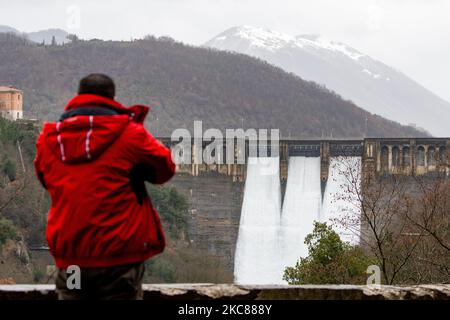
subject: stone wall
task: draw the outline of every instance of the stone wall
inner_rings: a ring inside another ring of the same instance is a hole
[[[439,300],[450,300],[450,285],[389,286],[366,286],[344,285],[313,285],[291,286],[242,286],[227,284],[143,284],[144,300],[189,300],[212,299],[243,300],[257,300],[261,299],[272,300],[282,299],[287,300]],[[0,300],[55,300],[56,296],[54,285],[0,285]]]
[[[194,247],[219,258],[223,261],[227,270],[232,272],[234,261],[234,254],[238,231],[243,194],[244,182],[233,182],[231,177],[214,172],[201,172],[198,177],[185,173],[179,173],[170,181],[169,185],[174,187],[187,198],[189,206],[188,227],[188,238]]]

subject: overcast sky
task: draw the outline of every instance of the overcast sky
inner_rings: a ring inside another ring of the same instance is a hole
[[[199,45],[232,26],[249,25],[264,27],[293,35],[309,33],[320,34],[332,39],[344,42],[358,50],[386,63],[407,74],[415,80],[450,102],[450,0],[444,0],[239,0],[34,0],[0,0],[0,24],[8,25],[27,32],[56,27],[78,34],[82,38],[123,39],[138,38],[147,34],[168,35],[177,40],[187,43]]]

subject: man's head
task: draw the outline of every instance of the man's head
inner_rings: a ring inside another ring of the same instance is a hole
[[[115,94],[115,84],[111,78],[103,74],[91,74],[81,79],[79,85],[78,94],[93,94],[109,98],[114,100]]]

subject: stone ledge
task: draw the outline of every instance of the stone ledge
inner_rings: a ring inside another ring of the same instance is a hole
[[[450,285],[437,284],[433,285],[403,286],[366,286],[344,285],[313,285],[291,286],[247,286],[227,284],[143,284],[144,300],[187,300],[216,299],[239,300],[273,299],[330,300],[435,300],[439,299],[450,300]],[[0,285],[0,300],[55,300],[56,296],[54,285]]]

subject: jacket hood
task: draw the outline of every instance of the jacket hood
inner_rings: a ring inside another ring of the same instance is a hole
[[[100,96],[92,94],[80,94],[71,99],[65,107],[64,110],[66,111],[71,110],[82,107],[94,107],[96,106],[109,108],[116,111],[120,114],[125,114],[130,116],[132,120],[139,123],[143,123],[150,109],[148,106],[142,105],[134,105],[130,107],[126,107],[121,104],[115,100]]]
[[[142,124],[149,110],[146,106],[139,105],[128,108],[113,100],[99,96],[87,94],[83,94],[72,99],[65,108],[65,111],[88,106],[93,107],[97,106],[110,108],[118,112],[118,115],[79,115],[68,118],[63,121],[46,123],[44,125],[43,132],[44,140],[53,154],[61,161],[68,163],[76,163],[92,161],[100,155],[119,137],[131,120]]]
[[[58,157],[61,161],[69,163],[75,163],[91,161],[98,157],[104,151],[118,138],[130,121],[129,115],[116,115],[114,116],[77,116],[69,118],[61,122],[51,123],[45,123],[43,133],[45,141],[52,153]]]

